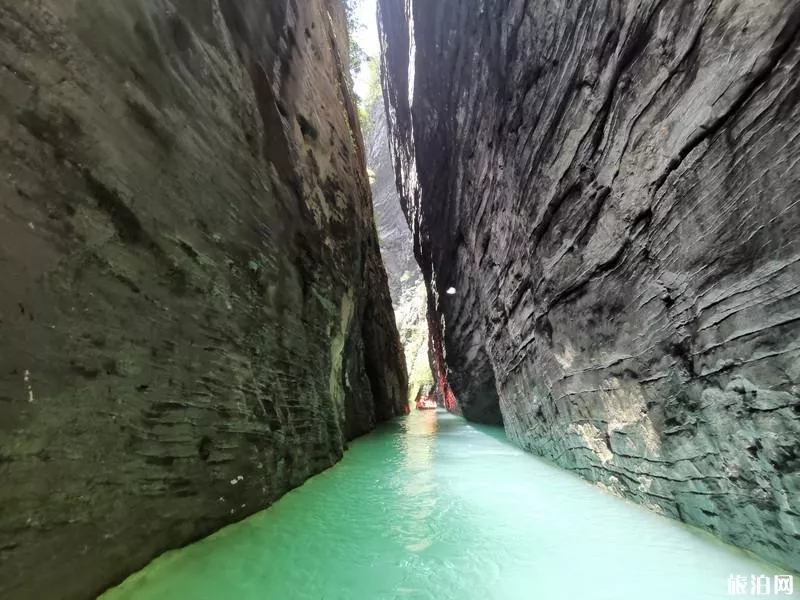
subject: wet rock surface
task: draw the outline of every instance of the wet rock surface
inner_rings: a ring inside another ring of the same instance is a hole
[[[434,345],[463,415],[480,421],[495,418],[499,408],[508,435],[523,447],[641,504],[702,528],[787,567],[800,570],[800,325],[800,94],[800,9],[792,2],[483,2],[478,9],[453,0],[434,3],[381,0],[379,10],[392,146],[405,208],[412,221],[417,253],[429,290]],[[413,15],[413,58],[408,23]]]
[[[166,549],[188,543],[264,507],[341,457],[347,441],[404,409],[406,376],[370,204],[362,141],[346,79],[346,29],[339,1],[283,2],[194,0],[105,2],[97,0],[24,2],[0,0],[0,479],[0,595],[4,598],[87,598],[118,581]]]

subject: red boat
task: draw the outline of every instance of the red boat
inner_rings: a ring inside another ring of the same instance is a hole
[[[416,410],[425,410],[436,409],[437,405],[435,399],[431,396],[422,396],[416,403]]]
[[[427,386],[419,390],[415,403],[417,410],[427,410],[436,409],[437,405],[434,393],[434,389],[432,385],[431,386]]]
[[[434,410],[437,408],[437,404],[435,394],[435,387],[431,384],[422,387],[418,390],[415,401],[416,410]]]

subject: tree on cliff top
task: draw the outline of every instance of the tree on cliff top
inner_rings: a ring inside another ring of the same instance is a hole
[[[357,10],[362,0],[342,0],[344,7],[347,25],[348,37],[348,44],[351,86],[354,75],[360,71],[363,63],[368,57],[359,44],[356,38],[356,33],[364,28],[357,15]]]
[[[374,109],[376,101],[380,98],[381,92],[379,70],[379,61],[377,57],[368,57],[366,63],[368,71],[367,88],[364,98],[358,98],[358,111],[363,133],[368,136],[372,124],[372,120],[369,116]]]

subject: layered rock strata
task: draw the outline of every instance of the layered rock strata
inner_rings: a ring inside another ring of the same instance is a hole
[[[435,362],[466,418],[487,421],[502,419],[509,437],[525,448],[639,503],[704,529],[787,567],[800,570],[800,147],[800,8],[794,1],[623,1],[483,2],[379,0],[385,89],[399,189],[414,231],[415,251],[428,284]]]
[[[373,220],[361,135],[347,81],[347,35],[340,1],[180,0],[44,0],[36,2],[0,0],[0,479],[0,597],[14,599],[91,597],[168,548],[185,544],[267,506],[285,492],[340,459],[348,441],[405,408],[406,375]]]

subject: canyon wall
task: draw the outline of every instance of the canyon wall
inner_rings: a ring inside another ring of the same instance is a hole
[[[428,353],[427,295],[424,279],[414,256],[412,235],[401,206],[397,189],[383,97],[378,97],[367,106],[368,125],[365,143],[367,164],[371,180],[371,190],[381,253],[385,264],[396,322],[404,351],[409,379],[408,397],[413,402],[421,388],[429,386],[432,382]]]
[[[341,1],[181,0],[43,0],[38,2],[0,1],[0,570],[0,598],[90,598],[166,549],[185,544],[261,509],[341,457],[348,441],[405,409],[406,375],[372,213],[361,135],[347,81],[347,34]]]
[[[800,7],[795,2],[595,0],[440,2],[379,0],[384,88],[399,187],[414,233],[415,250],[428,286],[435,366],[441,386],[453,388],[455,408],[474,421],[502,420],[512,441],[612,491],[672,517],[700,527],[789,568],[800,570],[800,139]]]
[[[423,280],[414,256],[411,232],[400,204],[389,141],[386,117],[382,98],[378,98],[366,108],[368,120],[368,132],[365,137],[366,159],[371,180],[371,188],[376,225],[387,274],[390,292],[395,307],[405,291],[415,286]]]

